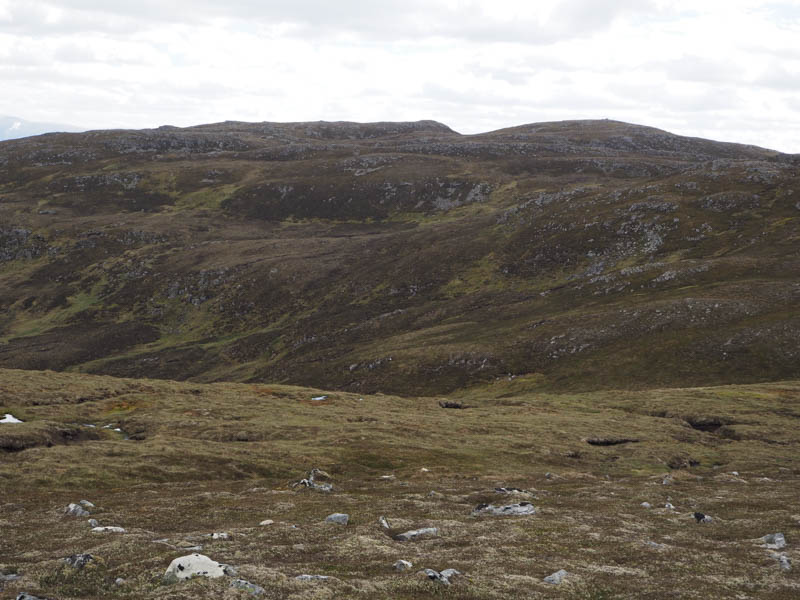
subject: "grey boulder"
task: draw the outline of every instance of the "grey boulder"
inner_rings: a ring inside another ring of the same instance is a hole
[[[342,513],[334,513],[326,517],[325,521],[331,523],[342,525],[347,525],[349,521],[349,515]]]
[[[562,569],[548,576],[543,579],[544,582],[550,584],[557,585],[563,582],[565,578],[569,575],[567,571]]]
[[[165,573],[164,578],[165,583],[173,583],[191,578],[197,576],[216,578],[224,576],[234,576],[236,573],[234,569],[227,565],[219,563],[204,555],[196,553],[174,559],[170,564]]]
[[[472,512],[473,515],[511,516],[514,515],[528,515],[536,513],[535,507],[529,502],[521,502],[515,504],[500,506],[482,503],[475,507]]]
[[[394,539],[398,541],[410,541],[422,538],[438,536],[439,530],[434,527],[429,527],[408,531],[394,536]]]
[[[242,579],[237,579],[231,582],[231,587],[244,590],[254,595],[262,595],[265,591],[263,587],[257,585]]]

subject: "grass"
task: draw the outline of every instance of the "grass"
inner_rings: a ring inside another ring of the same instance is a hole
[[[360,395],[272,384],[198,384],[4,369],[0,374],[0,413],[10,412],[26,423],[0,426],[0,446],[14,438],[28,449],[2,455],[0,479],[5,526],[0,566],[24,575],[1,593],[12,596],[24,590],[55,598],[143,598],[246,597],[246,593],[228,591],[228,580],[200,580],[166,587],[159,580],[170,560],[185,553],[179,546],[203,545],[202,553],[238,567],[240,576],[267,589],[267,598],[626,598],[701,598],[710,585],[718,598],[792,598],[800,584],[794,571],[784,572],[756,539],[768,533],[784,532],[792,559],[800,522],[793,509],[798,487],[796,459],[800,382],[698,388],[582,393],[542,393],[538,375],[506,379],[451,395],[470,407],[462,410],[440,409],[437,398]],[[471,510],[480,502],[507,503],[530,500],[539,510],[535,516],[514,518],[471,517]],[[63,507],[84,497],[98,505],[91,515],[103,524],[126,527],[125,535],[91,533],[85,520],[62,516]],[[385,514],[394,533],[424,526],[439,527],[440,537],[407,544],[390,539],[376,521]],[[289,487],[316,465],[331,474],[335,489],[331,495]],[[97,427],[95,439],[60,440],[55,432],[71,423],[120,426],[124,434]],[[422,568],[456,568],[465,574],[448,589],[414,574]],[[687,421],[700,416],[720,419],[741,434],[740,439],[692,428]],[[59,558],[88,551],[99,559],[92,568],[76,572],[60,565]],[[586,444],[586,438],[637,438],[638,442],[603,447]],[[325,515],[347,511],[352,519],[346,528],[322,523]],[[542,578],[562,568],[572,574],[564,584],[549,587]],[[301,572],[334,576],[325,583],[301,583],[292,579]],[[666,464],[677,454],[700,462],[694,467],[671,469]],[[499,485],[530,489],[530,495],[500,495],[492,490]],[[401,557],[416,565],[407,573],[395,573],[390,566]],[[715,517],[711,525],[697,525],[691,515],[698,510]],[[229,542],[203,537],[216,530],[233,534]],[[310,398],[325,393],[329,399],[317,403]],[[258,526],[267,517],[275,524]]]

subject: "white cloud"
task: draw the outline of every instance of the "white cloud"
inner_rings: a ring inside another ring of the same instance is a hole
[[[800,153],[800,138],[788,123],[800,122],[793,93],[800,87],[800,20],[795,3],[742,0],[538,0],[385,0],[366,3],[359,0],[297,0],[293,2],[254,0],[143,0],[125,3],[91,0],[0,0],[0,114],[16,114],[30,120],[73,123],[87,127],[146,127],[167,123],[183,125],[224,120],[394,120],[436,118],[463,132],[471,133],[539,120],[608,117],[731,141],[744,141]]]

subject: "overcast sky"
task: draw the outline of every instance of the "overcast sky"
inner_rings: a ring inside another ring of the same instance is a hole
[[[465,134],[532,122],[581,118],[610,118],[659,127],[676,133],[749,143],[800,154],[800,1],[710,0],[195,0],[0,0],[0,114],[89,128],[179,126],[228,120],[263,121],[330,120],[366,121],[436,119]]]

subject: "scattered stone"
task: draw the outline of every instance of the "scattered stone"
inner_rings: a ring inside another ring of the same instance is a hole
[[[673,504],[669,502],[668,501],[665,505],[665,508],[669,510],[674,510],[675,508]]]
[[[385,516],[380,516],[378,520],[379,523],[383,529],[390,529],[389,523],[388,522]]]
[[[216,578],[224,576],[236,576],[236,571],[232,567],[217,562],[204,555],[195,553],[190,555],[185,556],[174,559],[170,564],[165,573],[164,578],[164,583],[174,583],[181,580],[185,580],[195,576],[202,576],[212,578]]]
[[[401,559],[397,561],[393,564],[393,568],[397,571],[405,571],[413,567],[413,563],[409,561]]]
[[[792,569],[791,560],[787,554],[783,553],[775,553],[775,557],[778,561],[781,569],[786,571],[790,571]]]
[[[674,483],[674,479],[672,475],[671,474],[667,474],[663,476],[662,481],[662,485],[671,485]]]
[[[16,418],[11,414],[9,413],[5,413],[3,418],[1,420],[0,418],[0,423],[11,424],[22,423],[24,422]]]
[[[95,519],[93,518],[88,520],[88,524],[92,527],[94,528],[99,526],[99,522]]]
[[[80,504],[70,503],[64,511],[68,516],[84,517],[89,516],[90,513],[81,506]]]
[[[448,569],[438,572],[432,569],[427,568],[419,571],[420,574],[424,574],[429,580],[434,581],[446,586],[451,585],[450,578],[462,574],[455,569]]]
[[[318,575],[302,574],[295,577],[296,580],[305,581],[322,581],[327,580],[332,578],[330,576]]]
[[[349,521],[349,515],[342,513],[334,513],[327,516],[324,521],[328,522],[333,523],[341,525],[347,525]]]
[[[435,498],[439,499],[444,498],[444,495],[434,490],[431,490],[427,495],[427,497],[431,498]]]
[[[646,541],[645,544],[646,545],[655,549],[659,549],[659,550],[668,548],[665,544],[663,544],[657,543],[653,541]]]
[[[772,534],[769,534],[761,538],[764,544],[767,549],[778,550],[783,549],[786,545],[785,537],[783,533],[776,533]]]
[[[398,541],[410,541],[427,537],[437,537],[439,534],[439,529],[432,527],[428,527],[409,531],[394,536],[394,539]]]
[[[210,533],[210,537],[215,540],[230,540],[232,536],[228,533],[224,532],[216,532],[211,534]]]
[[[384,475],[380,476],[380,479],[383,480],[395,480],[396,478],[396,476],[392,474],[388,474],[390,475]]]
[[[424,473],[430,472],[431,471],[427,468],[423,467],[419,470]]]
[[[461,402],[454,401],[441,401],[438,403],[441,408],[450,409],[460,409],[469,408]]]
[[[63,559],[64,562],[71,567],[77,570],[80,570],[90,562],[94,561],[94,558],[91,554],[85,553],[83,554],[75,554]]]
[[[265,519],[258,524],[261,526],[266,526],[274,524],[274,520],[270,519]]]
[[[90,508],[95,508],[95,505],[91,502],[87,500],[79,500],[79,504],[85,508],[89,509]]]
[[[114,583],[115,583],[116,586],[121,586],[125,584],[126,582],[124,578],[119,577],[117,578],[116,578]]]
[[[330,475],[323,471],[315,467],[310,472],[308,477],[300,480],[300,481],[293,483],[291,487],[303,486],[312,489],[323,492],[331,492],[333,488],[332,484],[325,482],[320,483],[316,480],[319,478],[326,479],[330,479]]]
[[[543,580],[545,583],[557,585],[562,583],[569,574],[566,570],[562,569],[544,578]]]
[[[45,598],[38,597],[24,592],[19,594],[16,598],[16,600],[48,600]]]
[[[693,515],[697,523],[711,523],[713,520],[713,518],[700,512],[695,512]]]
[[[520,502],[520,503],[503,506],[495,506],[491,504],[482,503],[475,507],[472,512],[473,515],[482,515],[486,514],[495,516],[518,515],[528,515],[536,513],[535,507],[529,502]]]
[[[5,582],[12,582],[21,579],[22,576],[16,573],[8,573],[6,574],[0,573],[0,583]],[[2,587],[0,584],[0,590]]]
[[[609,446],[626,444],[631,443],[638,443],[640,439],[630,438],[624,438],[611,437],[607,438],[590,438],[586,440],[587,443],[594,446]]]
[[[641,505],[642,508],[648,509],[652,508],[652,505],[648,502],[642,502]]]
[[[262,595],[265,591],[263,587],[257,585],[242,579],[236,579],[231,582],[230,588],[232,587],[244,590],[254,595]]]
[[[316,396],[311,398],[312,401],[323,401],[327,399],[329,397],[326,395],[319,395],[321,396]]]
[[[126,533],[126,530],[124,528],[116,526],[100,526],[96,527],[92,527],[92,531],[98,533]]]

